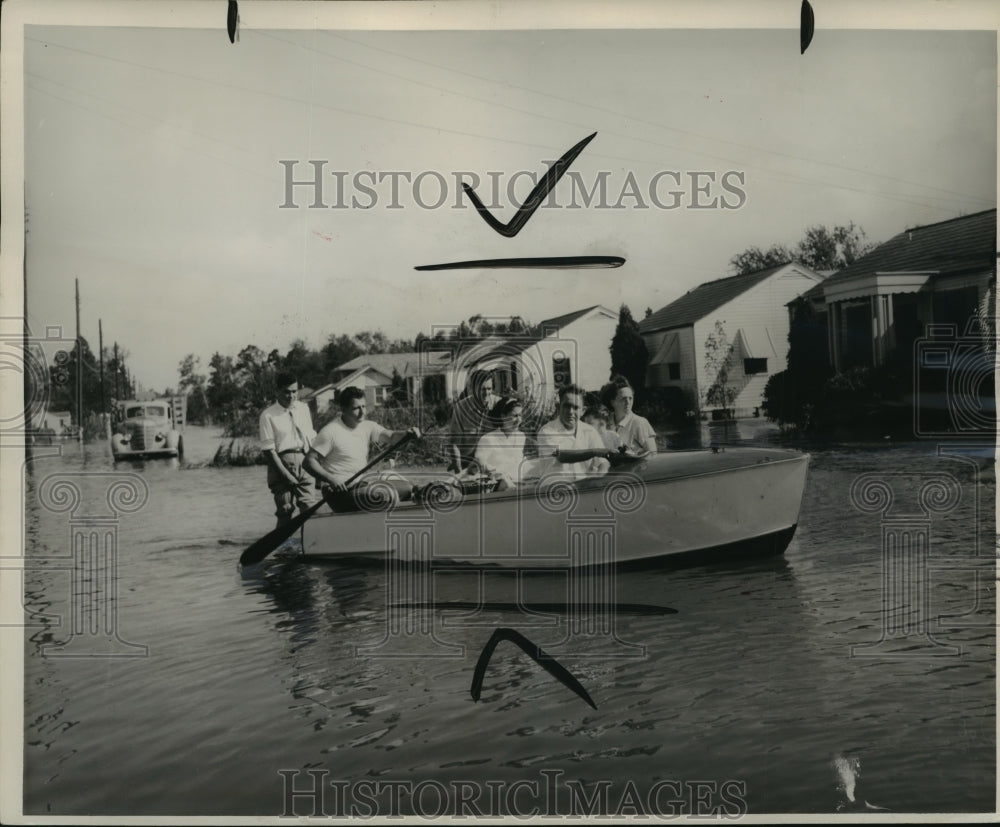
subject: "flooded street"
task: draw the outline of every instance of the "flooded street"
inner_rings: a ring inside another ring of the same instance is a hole
[[[929,443],[809,447],[812,459],[797,533],[783,556],[744,563],[620,572],[613,583],[620,603],[676,608],[676,614],[621,611],[611,634],[571,628],[565,615],[543,612],[395,609],[388,605],[385,567],[271,557],[254,571],[237,570],[240,551],[274,526],[264,468],[208,468],[219,441],[216,431],[188,427],[185,459],[113,465],[103,444],[39,453],[26,470],[24,812],[112,815],[364,815],[371,806],[438,815],[462,802],[465,813],[587,813],[587,802],[610,813],[751,813],[871,811],[864,803],[898,812],[993,811],[995,795],[995,480],[965,454],[942,455]],[[535,575],[518,587],[510,574],[440,573],[433,578],[435,601],[505,600],[564,602],[569,594],[565,572]],[[108,584],[117,611],[94,628],[77,614],[87,585],[72,569],[71,537],[99,531],[117,538],[117,568]],[[486,670],[478,703],[469,694],[478,657],[495,627],[513,628],[554,655],[594,699],[595,710],[510,643],[500,643]],[[894,575],[883,568],[883,542],[904,519],[929,537],[928,553]],[[854,491],[859,477],[874,473],[892,493],[892,503]],[[109,512],[109,488],[123,481],[134,493]],[[74,486],[81,500],[72,509],[58,493],[60,479]],[[312,789],[317,778],[325,794],[290,798],[290,790]],[[906,618],[882,610],[901,599]]]

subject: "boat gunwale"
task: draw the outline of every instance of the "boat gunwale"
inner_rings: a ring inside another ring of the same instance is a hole
[[[463,496],[463,501],[453,508],[435,509],[430,505],[409,500],[399,503],[389,510],[361,509],[355,511],[330,511],[318,514],[312,518],[358,517],[422,511],[430,516],[445,516],[470,506],[509,502],[513,500],[539,500],[546,490],[536,483],[527,491],[511,490],[499,492],[479,492]],[[792,452],[788,449],[771,449],[746,446],[746,450],[761,451],[777,450],[790,455],[775,459],[759,460],[749,464],[648,479],[637,478],[647,486],[667,484],[721,474],[752,470],[764,465],[770,467],[791,463],[804,463],[808,466],[811,454]],[[580,494],[602,492],[617,480],[628,485],[635,485],[627,477],[637,477],[629,471],[620,469],[613,469],[599,477],[589,477],[565,482]],[[711,449],[693,449],[669,453],[702,453]],[[306,531],[307,523],[302,530]]]

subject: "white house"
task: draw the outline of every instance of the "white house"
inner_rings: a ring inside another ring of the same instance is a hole
[[[384,354],[363,354],[339,366],[334,373],[334,381],[303,397],[316,414],[324,412],[333,401],[337,393],[345,387],[354,386],[361,388],[365,392],[367,405],[372,408],[384,405],[391,392],[394,374],[398,374],[403,381],[409,399],[418,399],[416,392],[419,382],[428,377],[445,374],[451,358],[449,354],[407,352]]]
[[[819,311],[828,328],[828,351],[831,367],[838,372],[860,365],[883,365],[899,350],[910,359],[917,341],[933,335],[945,350],[965,338],[969,343],[992,333],[995,300],[997,212],[993,209],[903,231],[842,270],[805,296]]]
[[[369,407],[383,405],[390,394],[394,373],[402,379],[410,403],[419,405],[430,399],[456,399],[465,388],[469,374],[478,368],[492,372],[496,393],[515,392],[544,406],[553,400],[560,385],[575,383],[588,390],[598,390],[610,377],[610,345],[619,315],[604,306],[596,305],[542,321],[531,334],[494,335],[478,339],[425,339],[419,352],[361,355],[339,366],[331,383],[315,391],[307,401],[316,414],[324,412],[342,388],[353,385],[364,389]]]
[[[750,415],[760,406],[765,385],[770,376],[786,368],[789,326],[787,303],[822,281],[822,275],[801,264],[790,263],[747,274],[725,278],[702,284],[641,321],[639,327],[650,355],[647,376],[648,387],[675,387],[682,390],[692,410],[707,410],[723,406],[707,404],[706,394],[718,379],[718,368],[723,359],[717,359],[713,369],[709,345],[710,336],[731,346],[727,383],[736,393],[732,408],[737,416]],[[717,335],[717,323],[721,325],[722,337]]]
[[[493,371],[495,389],[500,393],[515,391],[527,398],[543,403],[551,402],[561,385],[574,383],[587,390],[596,390],[609,380],[611,363],[610,346],[618,320],[618,314],[602,305],[595,305],[543,321],[537,326],[533,335],[492,336],[464,347],[456,360],[454,388],[461,390],[467,375],[473,368]]]

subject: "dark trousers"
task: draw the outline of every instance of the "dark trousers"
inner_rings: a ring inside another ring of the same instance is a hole
[[[302,452],[290,452],[279,455],[279,459],[285,467],[298,481],[294,486],[272,463],[268,463],[267,478],[268,487],[273,496],[276,507],[275,515],[279,526],[289,522],[293,517],[297,505],[301,512],[317,502],[318,495],[314,478],[302,467],[305,456]]]
[[[363,480],[347,491],[339,492],[327,488],[324,492],[324,498],[333,511],[340,513],[358,511],[387,511],[403,500],[412,498],[413,485],[398,475],[391,478],[374,478]]]

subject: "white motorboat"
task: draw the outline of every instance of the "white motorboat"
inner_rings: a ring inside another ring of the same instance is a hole
[[[509,491],[468,493],[447,482],[430,483],[416,501],[397,502],[375,481],[361,511],[334,514],[324,509],[302,525],[302,551],[307,556],[347,557],[374,556],[436,566],[475,566],[495,568],[540,569],[607,565],[653,565],[666,560],[735,559],[765,553],[782,553],[792,538],[798,522],[809,456],[795,451],[771,448],[728,447],[660,453],[635,463],[615,466],[606,475],[573,481],[556,472]]]

